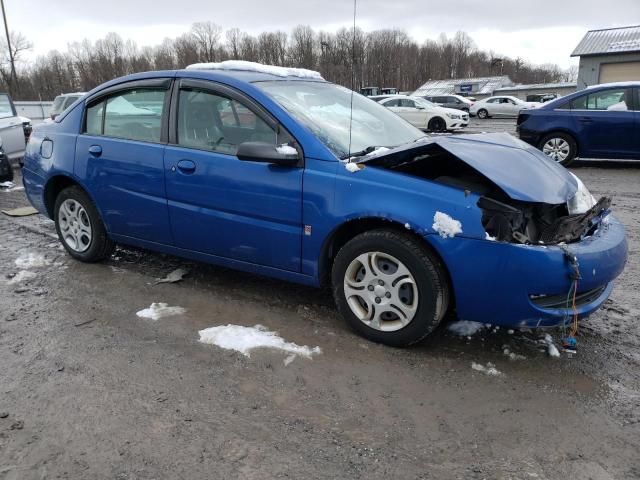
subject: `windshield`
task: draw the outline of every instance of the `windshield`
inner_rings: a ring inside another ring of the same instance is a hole
[[[14,114],[10,99],[7,95],[0,95],[0,118],[14,117]]]
[[[296,81],[269,81],[254,83],[268,94],[294,117],[308,128],[337,156],[344,159],[351,153],[364,151],[371,147],[393,147],[411,142],[426,135],[380,104],[356,93],[353,94],[353,112],[351,116],[351,91],[346,88],[328,83]],[[350,135],[349,128],[352,117],[352,130]],[[351,139],[351,148],[348,147]]]

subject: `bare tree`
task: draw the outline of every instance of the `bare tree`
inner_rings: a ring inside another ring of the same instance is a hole
[[[191,29],[191,34],[193,37],[197,46],[199,61],[202,62],[213,62],[217,61],[217,55],[218,45],[222,32],[222,27],[212,22],[211,21],[194,23]]]

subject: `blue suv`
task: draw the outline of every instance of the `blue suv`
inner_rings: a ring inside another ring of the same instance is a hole
[[[565,166],[569,165],[576,157],[614,159],[640,159],[640,82],[626,82],[594,86],[548,103],[539,108],[520,112],[517,121],[517,131],[522,140],[540,149],[549,157]]]
[[[534,148],[507,134],[429,137],[384,107],[343,87],[326,82],[315,72],[231,61],[218,64],[201,64],[185,70],[142,73],[115,79],[86,94],[51,123],[37,126],[28,144],[23,177],[28,198],[39,211],[54,220],[61,243],[72,257],[85,262],[99,261],[111,253],[115,243],[136,246],[309,285],[331,287],[340,313],[357,332],[372,340],[395,346],[409,345],[429,335],[448,314],[466,320],[512,326],[549,326],[588,316],[607,299],[628,255],[623,226],[612,216],[608,197],[596,202],[579,179]]]

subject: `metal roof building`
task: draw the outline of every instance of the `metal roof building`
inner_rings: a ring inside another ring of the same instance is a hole
[[[577,90],[577,84],[574,82],[560,82],[556,83],[516,85],[515,86],[499,88],[494,91],[494,95],[508,95],[517,97],[523,100],[528,100],[528,96],[535,95],[554,94],[558,96],[564,96],[574,92]]]
[[[595,84],[619,81],[627,81],[640,80],[640,25],[626,27],[602,29],[588,31],[570,56],[580,57],[580,62],[578,78],[578,85],[579,89]]]
[[[496,76],[492,77],[486,77],[459,79],[435,80],[428,81],[418,88],[413,95],[445,95],[456,94],[480,98],[484,98],[493,95],[494,90],[503,87],[513,86],[514,84],[508,76]]]

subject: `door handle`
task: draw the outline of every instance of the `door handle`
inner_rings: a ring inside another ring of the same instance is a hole
[[[582,123],[592,123],[593,121],[591,117],[579,117],[578,121],[579,120]]]
[[[189,160],[181,160],[177,163],[177,167],[182,173],[186,174],[190,174],[194,173],[196,169],[196,165],[193,161]]]
[[[100,157],[102,153],[102,147],[98,145],[91,145],[88,150],[91,155],[95,157]]]

